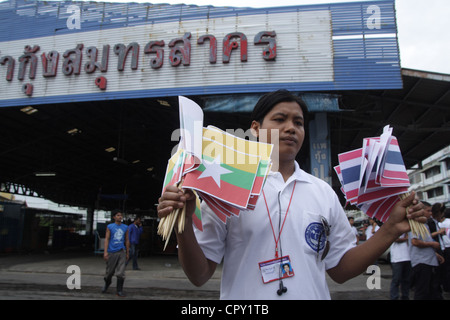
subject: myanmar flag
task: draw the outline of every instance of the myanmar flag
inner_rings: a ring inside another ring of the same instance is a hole
[[[182,177],[184,164],[186,159],[186,154],[183,149],[178,149],[176,153],[169,159],[164,180],[162,194],[168,186],[173,185],[177,185],[180,181]]]
[[[197,197],[197,205],[193,217],[193,224],[202,231],[202,220],[199,197],[206,202],[219,218],[225,223],[227,218],[233,215],[237,217],[242,209],[248,209],[253,210],[261,192],[271,165],[271,156],[273,145],[248,140],[232,135],[217,128],[209,126],[208,128],[203,128],[201,164],[193,160],[193,155],[181,148],[169,160],[164,181],[163,192],[168,185],[178,185],[184,189],[192,189]]]
[[[194,213],[192,217],[193,221],[193,223],[196,227],[198,229],[201,231],[203,231],[202,223],[201,204],[200,199],[197,193],[196,193],[194,189],[193,191],[196,197],[196,207]]]
[[[180,188],[193,190],[197,198],[195,211],[192,217],[194,225],[202,231],[202,216],[200,208],[200,197],[204,200],[222,221],[226,222],[227,218],[233,215],[237,217],[242,209],[253,209],[260,194],[271,165],[271,156],[273,145],[253,141],[238,137],[214,127],[203,128],[197,124],[203,124],[203,113],[201,108],[191,100],[181,97],[179,99],[180,109],[180,118],[181,138],[178,151],[169,159],[163,184],[163,193],[169,185],[175,185]],[[166,220],[162,218],[160,225],[164,235],[167,239],[166,230],[172,231],[173,226],[167,228],[162,226]]]
[[[191,188],[225,202],[243,209],[246,209],[257,176],[261,158],[259,155],[255,155],[238,152],[233,145],[227,145],[215,140],[210,140],[204,136],[202,150],[202,164],[194,170],[187,173],[184,179],[183,188]]]
[[[225,145],[229,147],[228,152],[235,152],[235,158],[233,159],[235,162],[252,163],[256,162],[256,158],[250,159],[245,155],[256,155],[260,157],[258,168],[251,194],[254,195],[260,195],[266,178],[271,166],[271,157],[274,145],[245,139],[231,134],[211,125],[203,129],[203,138],[207,140],[214,141],[222,145]]]

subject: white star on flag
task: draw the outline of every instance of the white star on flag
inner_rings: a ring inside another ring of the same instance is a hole
[[[204,159],[203,160],[203,164],[205,168],[205,169],[198,178],[199,179],[210,177],[215,181],[219,188],[220,188],[221,175],[224,174],[232,173],[233,172],[221,166],[220,153],[217,158],[216,158],[212,161],[208,161]]]

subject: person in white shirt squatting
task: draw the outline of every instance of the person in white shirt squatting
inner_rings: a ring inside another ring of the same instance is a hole
[[[181,191],[175,186],[169,186],[159,200],[158,215],[161,219],[177,208],[186,207],[186,226],[183,233],[176,232],[179,260],[187,276],[194,285],[201,286],[209,280],[223,258],[223,268],[220,297],[227,300],[286,299],[331,299],[326,281],[325,272],[337,283],[342,283],[362,273],[401,235],[410,231],[408,218],[426,223],[421,203],[415,200],[415,194],[396,204],[387,222],[366,242],[358,246],[346,216],[336,194],[328,184],[302,170],[295,159],[304,142],[307,111],[305,103],[298,97],[285,90],[279,90],[264,95],[257,103],[252,114],[251,131],[263,142],[272,143],[278,146],[278,162],[273,165],[279,171],[270,173],[254,211],[243,210],[239,216],[228,219],[226,224],[222,223],[206,204],[202,202],[203,233],[192,226],[192,218],[195,208],[195,197],[190,190]],[[282,266],[288,262],[293,275],[285,278]],[[270,141],[272,136],[279,136],[279,141]],[[271,135],[273,130],[277,130],[278,135]]]

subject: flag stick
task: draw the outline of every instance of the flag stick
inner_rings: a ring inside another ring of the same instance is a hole
[[[416,221],[412,219],[409,219],[409,223],[411,228],[411,231],[414,235],[419,236],[419,235],[425,240],[427,235],[429,235],[429,232],[425,225]],[[410,196],[411,193],[409,192],[402,194],[399,196],[401,200],[403,200]],[[407,211],[409,208],[408,206]]]
[[[178,219],[178,233],[180,233],[180,234],[184,231],[185,225],[185,220],[186,206],[184,206],[181,211],[180,215]]]
[[[162,236],[162,238],[165,243],[163,251],[165,251],[166,248],[176,221],[178,220],[178,232],[181,233],[184,231],[185,223],[185,211],[186,213],[185,206],[181,209],[179,208],[174,210],[167,216],[162,218],[159,223],[157,233]],[[184,180],[181,180],[176,186],[181,190],[182,185]]]
[[[176,210],[170,214],[169,220],[167,224],[168,229],[167,227],[165,230],[165,234],[166,240],[165,245],[163,250],[164,252],[168,243],[175,223],[178,217],[180,210],[181,209],[178,209]]]

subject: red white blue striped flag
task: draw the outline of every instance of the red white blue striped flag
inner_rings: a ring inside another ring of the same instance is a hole
[[[390,141],[384,162],[382,166],[384,165],[380,179],[381,185],[386,187],[391,186],[404,186],[409,187],[410,185],[409,178],[407,174],[406,170],[401,153],[397,138],[393,137]]]
[[[384,223],[389,216],[389,214],[395,204],[400,200],[398,196],[390,196],[390,197],[373,202],[366,203],[358,206],[362,211],[372,218],[376,219]]]
[[[385,222],[389,216],[391,209],[399,200],[399,195],[407,192],[410,185],[409,180],[399,147],[398,141],[392,134],[392,129],[387,125],[381,137],[369,138],[364,139],[362,148],[338,155],[339,165],[334,167],[342,186],[342,190],[348,202],[357,206],[368,215],[381,221]]]
[[[353,203],[357,200],[360,187],[360,178],[362,158],[362,149],[356,150],[341,154],[338,156],[339,160],[339,166],[342,178],[342,187],[346,196],[347,202]]]

